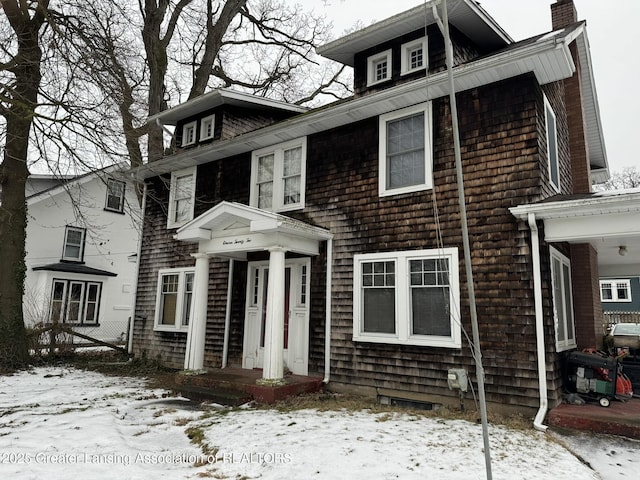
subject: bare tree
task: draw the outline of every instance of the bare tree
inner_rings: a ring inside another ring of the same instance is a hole
[[[0,0],[3,14],[0,18],[0,141],[4,146],[0,175],[0,360],[7,365],[21,365],[26,359],[22,304],[23,296],[26,216],[25,185],[31,164],[45,161],[49,171],[61,174],[84,172],[125,160],[135,167],[163,156],[162,129],[147,123],[147,118],[171,106],[203,94],[209,88],[226,86],[299,104],[317,101],[317,97],[340,98],[350,91],[342,68],[316,58],[315,46],[329,39],[330,26],[323,19],[303,12],[283,0],[139,0],[136,4],[127,0],[110,0],[101,2],[41,0]]]
[[[605,183],[598,186],[598,190],[620,190],[625,189],[640,188],[640,171],[635,167],[627,167],[619,171],[612,174],[610,179]]]
[[[28,354],[22,306],[25,270],[25,242],[26,220],[25,185],[29,173],[27,167],[29,139],[37,104],[41,77],[41,65],[43,54],[40,43],[40,35],[46,23],[49,0],[0,0],[5,17],[1,20],[2,38],[0,69],[0,111],[6,128],[5,145],[0,172],[0,257],[2,264],[0,271],[0,364],[11,369],[25,364]]]

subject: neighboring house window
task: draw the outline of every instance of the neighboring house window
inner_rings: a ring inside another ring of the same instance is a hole
[[[600,281],[601,301],[604,302],[632,302],[630,280],[618,279],[613,279],[609,280]]]
[[[252,160],[251,205],[263,209],[273,211],[285,211],[303,208],[305,199],[306,141],[307,137],[253,152]]]
[[[560,191],[560,170],[558,152],[556,116],[548,100],[545,95],[544,100],[547,143],[547,156],[548,160],[550,181],[557,191]]]
[[[188,123],[183,126],[182,139],[182,144],[181,142],[182,147],[190,145],[195,144],[196,140],[196,134],[197,122],[193,121]]]
[[[458,270],[458,251],[455,247],[445,249],[396,252],[354,255],[354,316],[353,341],[404,344],[456,348],[461,347],[460,300]]]
[[[192,307],[194,279],[195,275],[194,270],[182,268],[183,269],[164,269],[159,271],[155,323],[155,329],[168,331],[181,330],[186,330],[188,325]]]
[[[392,69],[392,64],[391,60],[392,56],[391,50],[388,50],[368,57],[367,64],[367,86],[373,85],[387,80],[391,79]]]
[[[206,117],[201,120],[200,127],[200,141],[207,140],[213,138],[214,134],[215,119],[215,115],[211,115]]]
[[[110,211],[119,212],[123,212],[124,207],[125,193],[125,182],[112,179],[107,179],[107,185],[106,202],[105,209]]]
[[[69,226],[66,226],[62,259],[63,260],[80,262],[83,261],[85,243],[86,229]]]
[[[194,211],[196,167],[192,167],[184,170],[173,172],[171,176],[170,193],[167,228],[175,228],[183,225],[193,219]]]
[[[383,196],[424,190],[432,188],[431,113],[431,103],[425,103],[379,116],[379,137],[379,195]]]
[[[571,274],[571,267],[570,260],[555,249],[551,248],[551,266],[553,295],[554,319],[556,330],[556,347],[558,352],[570,349],[576,347],[575,328]]]
[[[408,74],[417,71],[425,69],[428,61],[427,52],[427,41],[426,36],[408,43],[403,44],[401,48],[401,75]]]
[[[84,325],[93,325],[97,324],[99,311],[102,284],[98,282],[94,282],[54,279],[53,284],[50,311],[50,321],[53,323],[68,323]]]

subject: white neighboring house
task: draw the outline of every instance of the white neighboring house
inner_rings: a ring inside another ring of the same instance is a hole
[[[24,317],[27,326],[56,321],[74,326],[81,333],[106,341],[125,340],[133,299],[139,234],[141,229],[141,214],[134,186],[122,171],[128,166],[121,164],[80,176],[63,177],[48,175],[33,175],[29,177],[26,188],[28,215],[26,242],[26,273],[24,303]]]

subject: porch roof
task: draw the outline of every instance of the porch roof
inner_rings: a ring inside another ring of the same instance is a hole
[[[233,257],[243,256],[246,252],[264,250],[278,245],[287,250],[310,254],[317,254],[317,245],[319,241],[331,239],[333,235],[328,230],[276,213],[234,202],[223,201],[179,229],[174,237],[177,240],[199,244],[200,253]]]
[[[509,210],[515,217],[526,220],[530,212],[537,218],[544,221],[545,242],[590,243],[598,253],[598,263],[601,276],[618,275],[640,275],[640,189],[629,190],[610,191],[576,196],[559,196],[542,202],[514,207]]]

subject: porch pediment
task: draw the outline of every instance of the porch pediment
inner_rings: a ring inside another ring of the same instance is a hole
[[[251,251],[265,250],[278,246],[290,251],[317,255],[319,241],[330,239],[333,235],[326,230],[286,216],[238,203],[223,201],[179,229],[174,238],[177,240],[199,244],[199,252],[214,255],[237,257]]]

